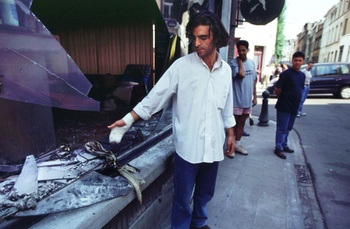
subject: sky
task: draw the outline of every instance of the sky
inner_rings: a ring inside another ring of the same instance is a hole
[[[331,7],[338,3],[340,0],[285,0],[286,7],[285,18],[285,25],[284,30],[285,38],[288,39],[296,38],[297,34],[301,32],[304,25],[308,22],[313,22],[321,20]]]

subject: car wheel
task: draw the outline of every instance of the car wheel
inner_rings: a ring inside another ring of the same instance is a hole
[[[350,87],[343,87],[340,91],[340,97],[344,99],[349,99],[350,97]]]

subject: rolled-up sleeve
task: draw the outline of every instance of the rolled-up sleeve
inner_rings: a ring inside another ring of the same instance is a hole
[[[234,78],[237,76],[238,70],[238,66],[237,61],[238,60],[234,59],[232,60],[231,60],[230,64],[229,64],[231,68],[232,72],[231,74],[233,79]]]
[[[174,63],[163,75],[147,96],[132,109],[143,119],[146,120],[150,119],[152,115],[164,108],[168,103],[170,99],[175,93],[177,89],[178,81],[178,74],[175,67],[176,63]]]
[[[230,128],[235,126],[236,124],[235,119],[233,113],[233,93],[232,80],[229,80],[229,91],[225,106],[222,116],[225,129],[226,128]],[[231,69],[229,72],[231,73]]]

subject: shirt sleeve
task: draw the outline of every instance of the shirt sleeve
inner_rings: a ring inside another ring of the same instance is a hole
[[[232,78],[236,78],[238,71],[238,64],[236,59],[234,59],[230,61],[230,65],[232,72]]]
[[[223,112],[222,115],[223,120],[224,128],[230,128],[235,126],[236,124],[235,119],[233,115],[233,93],[232,81],[230,78],[229,83],[229,90],[226,102],[224,106]],[[232,74],[231,69],[227,70]]]
[[[228,98],[227,98],[223,114],[223,120],[225,129],[226,128],[230,128],[235,126],[236,124],[235,117],[234,119],[233,112],[233,95],[232,80],[230,84]]]
[[[135,106],[133,110],[139,115],[142,119],[147,120],[154,114],[164,108],[168,103],[171,97],[176,93],[178,82],[178,72],[176,66],[177,66],[176,61],[162,76],[160,79],[145,98]]]

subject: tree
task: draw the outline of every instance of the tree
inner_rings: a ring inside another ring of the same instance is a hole
[[[278,63],[282,58],[284,42],[285,39],[284,32],[285,16],[286,6],[284,6],[282,11],[280,15],[278,17],[277,29],[276,36],[275,51],[275,55]]]

